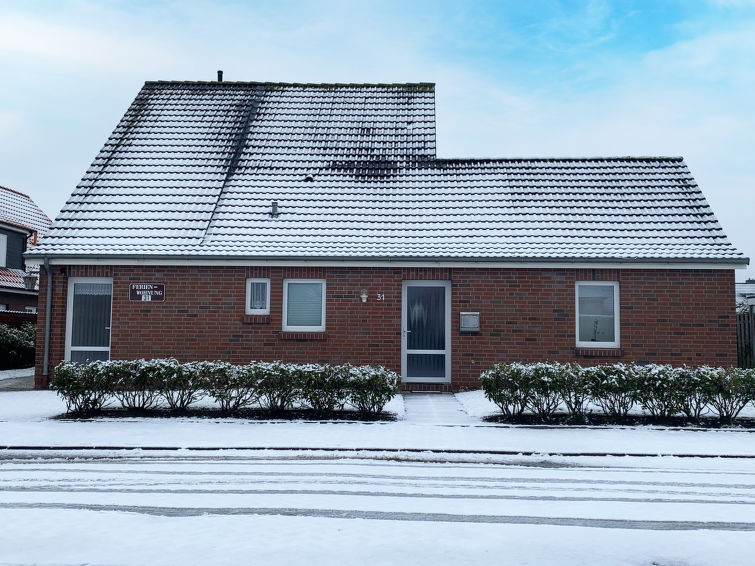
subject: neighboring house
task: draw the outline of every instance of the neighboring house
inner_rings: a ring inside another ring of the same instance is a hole
[[[434,84],[376,85],[183,82],[147,82],[45,236],[27,260],[50,265],[40,279],[43,293],[51,280],[49,337],[40,323],[37,343],[49,345],[49,360],[38,347],[37,387],[47,387],[50,368],[60,361],[174,356],[182,360],[221,359],[241,363],[251,360],[383,364],[401,372],[405,388],[446,390],[478,385],[479,372],[500,361],[571,360],[586,363],[628,361],[736,365],[735,313],[731,306],[735,270],[749,261],[730,244],[681,157],[442,159],[436,157]],[[40,322],[47,303],[40,300]]]
[[[30,265],[28,272],[23,255],[27,248],[36,244],[37,238],[49,229],[51,221],[32,199],[24,194],[0,185],[0,311],[36,312],[38,288],[37,284],[38,268]]]
[[[743,283],[736,283],[736,300],[737,310],[741,312],[755,312],[755,279],[748,279]]]

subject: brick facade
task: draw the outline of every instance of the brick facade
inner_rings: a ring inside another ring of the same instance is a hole
[[[6,305],[7,310],[24,312],[27,307],[37,307],[37,294],[18,293],[7,291],[0,291],[0,304]]]
[[[733,270],[573,269],[416,268],[141,266],[54,266],[50,368],[64,358],[67,277],[113,277],[111,352],[112,359],[175,357],[181,360],[222,359],[237,363],[279,359],[292,362],[381,363],[399,372],[401,365],[401,318],[402,280],[447,280],[452,282],[452,389],[476,387],[480,371],[499,361],[575,360],[586,364],[610,361],[736,365],[736,348]],[[621,348],[617,350],[575,349],[575,282],[579,280],[619,281]],[[282,280],[288,278],[327,279],[326,334],[282,332]],[[245,278],[271,278],[270,316],[245,316]],[[165,283],[166,301],[150,303],[128,301],[129,283]],[[47,380],[42,374],[45,303],[39,303],[36,387],[47,388]],[[460,311],[480,311],[480,333],[461,334],[458,329]],[[45,297],[47,276],[40,277],[40,296]],[[370,299],[364,304],[359,297],[360,289],[368,289]],[[382,293],[386,300],[376,301],[376,293]]]

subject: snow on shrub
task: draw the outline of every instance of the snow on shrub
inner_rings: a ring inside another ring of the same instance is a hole
[[[713,374],[721,370],[705,366],[694,367],[682,366],[673,369],[675,376],[674,382],[679,398],[679,408],[688,418],[696,420],[700,418],[710,402],[710,389],[707,385]]]
[[[173,358],[161,360],[163,363],[159,386],[160,393],[170,409],[180,411],[186,411],[191,404],[202,398],[205,394],[205,383],[193,364],[181,364]]]
[[[219,361],[203,361],[184,364],[184,369],[191,377],[198,387],[203,388],[218,404],[222,412],[227,413],[235,412],[257,400],[258,396],[257,388],[258,378],[254,367],[246,366],[235,366],[227,362]]]
[[[526,365],[517,362],[508,364],[502,363],[497,364],[493,368],[482,373],[480,377],[481,384],[487,398],[497,405],[505,415],[518,417],[522,415],[533,397],[535,386],[531,373]]]
[[[330,412],[343,409],[348,396],[349,376],[349,366],[313,365],[302,366],[301,381],[301,388],[302,400],[313,409],[320,412]]]
[[[682,396],[678,382],[680,375],[669,365],[662,365],[650,364],[645,366],[633,365],[628,366],[628,371],[633,374],[636,383],[637,393],[636,398],[643,408],[656,418],[667,418],[682,411]]]
[[[54,368],[53,376],[49,387],[55,391],[65,400],[68,412],[87,412],[100,410],[108,399],[112,389],[112,383],[102,369],[103,362],[93,362],[89,364],[79,364],[71,362],[63,362]]]
[[[375,416],[379,416],[388,402],[398,393],[400,376],[396,373],[382,366],[374,365],[370,366],[342,366],[348,373],[348,402],[360,412]]]
[[[34,365],[35,346],[36,334],[36,326],[30,323],[26,323],[19,328],[11,327],[5,324],[0,324],[0,370],[22,368]]]
[[[604,413],[611,418],[625,418],[637,401],[638,391],[638,385],[635,372],[630,367],[623,364],[615,364],[611,365],[603,365],[583,368],[583,372],[586,374],[591,401],[600,406]]]
[[[379,415],[388,401],[398,392],[399,375],[380,366],[337,366],[310,364],[291,364],[280,362],[252,362],[246,365],[235,365],[220,361],[204,361],[181,364],[172,359],[94,362],[83,364],[63,362],[54,369],[50,387],[66,400],[68,412],[91,412],[101,409],[111,396],[118,398],[125,409],[155,409],[163,399],[170,409],[184,410],[204,395],[212,396],[224,413],[232,413],[256,403],[273,412],[282,412],[302,403],[319,412],[325,413],[343,409],[347,401],[360,412]]]
[[[706,382],[708,389],[710,405],[714,407],[718,413],[720,420],[725,423],[729,423],[736,418],[745,406],[755,399],[755,369],[730,368],[725,370],[719,368],[710,373]]]
[[[571,416],[583,416],[588,402],[596,404],[605,415],[613,419],[625,419],[636,404],[656,418],[664,419],[682,413],[691,419],[699,419],[709,407],[714,407],[723,423],[734,420],[747,404],[755,401],[755,369],[696,367],[657,365],[618,364],[581,367],[577,364],[545,363],[524,364],[518,363],[501,363],[482,373],[480,379],[485,396],[497,405],[506,416],[519,417],[527,410],[543,418],[552,417],[562,400]]]

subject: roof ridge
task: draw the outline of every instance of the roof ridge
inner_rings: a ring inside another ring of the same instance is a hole
[[[434,161],[447,163],[458,162],[511,162],[534,161],[560,162],[575,161],[657,161],[661,160],[670,161],[683,162],[684,158],[681,156],[596,156],[588,157],[584,156],[580,157],[551,157],[543,156],[541,157],[440,157],[436,157]]]
[[[159,85],[160,86],[172,85],[195,86],[214,86],[218,87],[229,86],[255,86],[278,87],[299,87],[322,88],[347,88],[351,87],[370,88],[415,88],[435,91],[435,82],[382,83],[343,83],[339,82],[325,83],[286,82],[272,81],[191,81],[169,80],[155,80],[153,81],[145,81],[145,86]]]
[[[17,190],[1,185],[0,184],[0,189],[3,189],[13,193],[17,194],[26,198],[29,200],[32,200],[30,196]]]

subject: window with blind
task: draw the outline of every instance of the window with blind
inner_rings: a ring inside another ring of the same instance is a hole
[[[283,331],[300,331],[321,332],[325,330],[325,294],[326,284],[324,280],[291,280],[283,281]]]
[[[577,339],[576,343],[578,347],[597,347],[618,348],[620,344],[619,337],[619,287],[618,282],[590,282],[576,282],[576,325]]]
[[[260,279],[250,278],[246,280],[246,300],[245,313],[248,315],[266,315],[270,313],[270,279]]]

